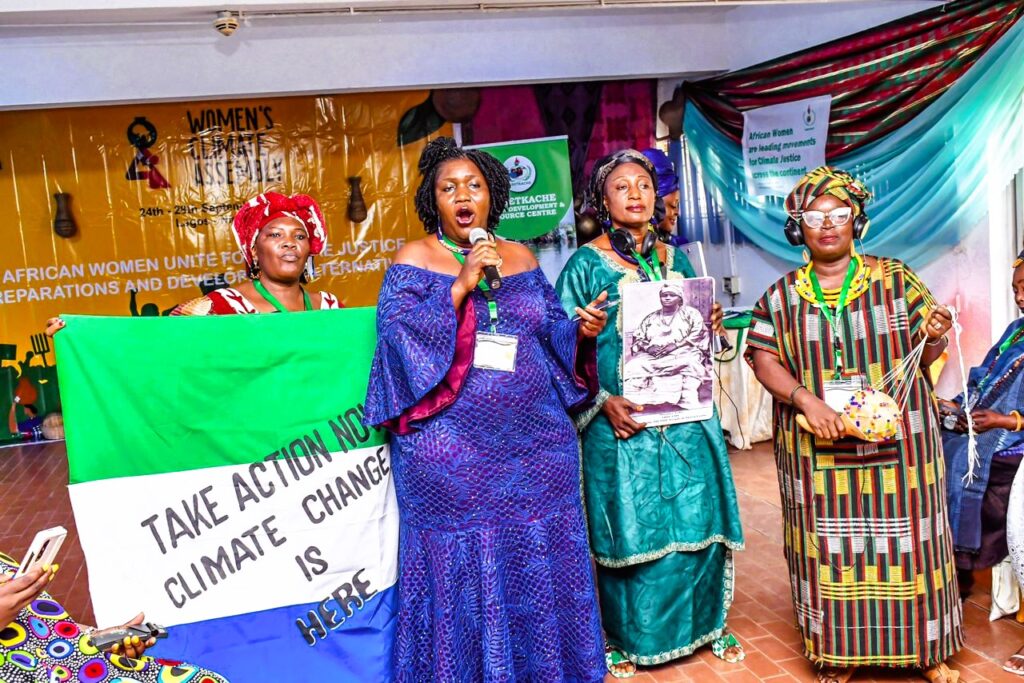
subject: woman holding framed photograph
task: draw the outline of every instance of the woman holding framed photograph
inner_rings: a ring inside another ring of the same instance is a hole
[[[726,629],[726,617],[733,598],[733,551],[744,547],[733,480],[718,415],[707,420],[649,428],[633,417],[643,408],[623,397],[622,367],[624,350],[621,306],[611,310],[615,324],[609,323],[598,336],[598,372],[600,388],[595,405],[576,420],[582,431],[584,489],[592,552],[595,557],[603,623],[608,641],[606,664],[613,677],[626,678],[635,674],[637,665],[657,665],[689,654],[709,643],[716,655],[733,663],[745,656],[737,640]],[[658,240],[652,220],[656,195],[656,174],[650,162],[636,150],[624,150],[601,160],[594,166],[589,198],[607,232],[578,250],[569,260],[555,286],[567,311],[586,304],[606,290],[611,301],[619,298],[623,285],[647,281],[678,282],[695,274],[684,253]],[[714,328],[720,326],[721,310],[716,304],[712,317]]]

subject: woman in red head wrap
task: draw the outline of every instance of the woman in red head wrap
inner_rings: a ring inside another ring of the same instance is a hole
[[[336,296],[326,292],[307,291],[302,285],[311,280],[313,275],[312,257],[322,253],[326,244],[326,233],[323,216],[317,203],[310,196],[299,194],[288,196],[273,191],[255,196],[238,211],[233,222],[233,231],[246,264],[249,280],[234,288],[218,289],[205,296],[180,305],[172,315],[214,315],[289,312],[307,310],[341,308]]]

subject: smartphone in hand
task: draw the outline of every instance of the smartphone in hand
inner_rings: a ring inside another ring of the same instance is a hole
[[[123,641],[125,637],[139,637],[143,643],[147,643],[151,638],[158,639],[165,638],[169,635],[166,629],[151,622],[144,622],[137,625],[129,625],[113,628],[94,631],[90,636],[90,641],[92,645],[101,651],[107,651],[114,645]]]
[[[619,299],[606,299],[592,307],[598,310],[603,310],[613,308],[619,304]],[[569,320],[573,321],[577,321],[581,319],[580,315],[575,315]],[[585,309],[587,307],[580,307]]]
[[[13,578],[18,578],[35,569],[53,564],[59,550],[67,535],[67,530],[60,525],[37,533]]]

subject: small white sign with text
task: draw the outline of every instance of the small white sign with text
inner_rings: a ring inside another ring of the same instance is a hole
[[[749,194],[753,196],[786,196],[800,177],[825,163],[825,147],[828,133],[831,96],[827,95],[745,111],[742,144],[744,166]]]

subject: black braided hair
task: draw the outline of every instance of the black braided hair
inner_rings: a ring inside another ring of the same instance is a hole
[[[488,188],[490,196],[490,208],[487,220],[487,228],[492,229],[497,227],[500,217],[508,202],[510,190],[510,181],[507,169],[499,160],[485,151],[474,149],[462,149],[451,137],[440,137],[429,142],[424,149],[418,163],[418,167],[421,174],[421,181],[415,195],[415,207],[427,233],[434,234],[439,228],[439,218],[435,190],[438,171],[442,164],[450,160],[466,159],[472,162],[480,169]]]
[[[603,225],[607,224],[610,220],[609,212],[604,201],[604,185],[608,177],[615,168],[622,164],[633,163],[641,166],[650,176],[653,186],[657,188],[657,175],[653,165],[647,157],[635,150],[627,148],[606,156],[596,161],[593,167],[589,185],[587,203],[596,211],[599,222]]]

